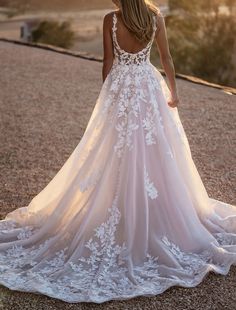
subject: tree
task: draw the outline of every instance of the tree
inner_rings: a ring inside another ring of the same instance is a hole
[[[194,74],[203,78],[217,83],[224,84],[228,84],[232,83],[232,87],[236,83],[236,79],[232,80],[232,74],[234,71],[234,66],[232,60],[233,53],[234,53],[236,39],[236,23],[234,18],[227,16],[222,15],[217,17],[217,21],[212,23],[212,18],[206,17],[203,21],[203,27],[202,25],[203,32],[199,39],[197,50],[192,68]]]
[[[179,0],[169,0],[172,4],[171,9],[181,9],[178,14],[173,14],[168,17],[167,22],[167,28],[171,51],[175,64],[176,70],[181,73],[195,75],[213,82],[235,86],[236,81],[233,75],[234,69],[233,56],[235,52],[236,44],[236,21],[235,16],[221,14],[219,10],[219,0],[210,0],[206,2],[202,0],[195,1]],[[226,1],[232,5],[232,0],[224,0]]]

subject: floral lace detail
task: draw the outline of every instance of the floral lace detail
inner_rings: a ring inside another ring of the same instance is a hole
[[[151,99],[140,86],[145,76],[149,75],[150,68],[141,66],[134,69],[136,70],[122,68],[120,71],[116,66],[112,68],[111,75],[113,80],[109,98],[105,102],[106,106],[103,112],[114,116],[109,120],[115,124],[115,128],[118,134],[116,143],[113,150],[117,153],[118,157],[121,157],[126,146],[130,150],[133,148],[134,134],[140,127],[145,131],[145,139],[148,146],[156,144],[158,132],[158,129],[163,130],[162,118],[155,99],[155,93],[160,90],[158,84],[151,88]],[[119,86],[120,80],[124,80],[121,92],[119,90],[121,86],[120,84]],[[151,77],[149,77],[147,83],[152,84]],[[116,102],[116,106],[114,106],[114,102]]]
[[[158,133],[157,131],[157,127],[155,121],[156,121],[156,117],[154,113],[153,112],[152,106],[150,106],[147,108],[146,117],[142,122],[143,122],[142,125],[145,131],[147,132],[145,136],[147,146],[148,145],[156,144],[156,140],[155,140],[154,136],[156,137]]]
[[[50,241],[54,239],[53,236],[37,246],[36,245],[28,249],[24,247],[21,245],[14,245],[5,251],[5,253],[0,253],[0,270],[1,272],[6,271],[9,269],[13,269],[13,271],[19,268],[22,268],[26,266],[31,266],[31,267],[36,265],[39,263],[33,258],[35,257],[45,248],[47,248],[50,242]]]
[[[151,39],[148,43],[145,48],[144,48],[140,51],[136,53],[131,53],[127,52],[120,47],[118,42],[116,33],[117,29],[117,17],[115,12],[113,15],[113,22],[112,33],[113,35],[114,53],[119,64],[131,65],[132,64],[139,65],[149,60],[151,47],[154,39],[156,30],[157,28],[156,24],[157,20],[155,14],[153,17],[153,34]]]
[[[32,258],[51,241],[49,240],[36,249],[32,249],[26,256],[26,249],[21,246],[14,246],[7,251],[4,255],[1,252],[0,259],[1,282],[11,288],[27,291],[34,291],[35,287],[31,287],[33,282],[36,286],[38,291],[47,295],[69,302],[90,301],[100,303],[114,298],[119,295],[122,298],[128,298],[145,294],[154,295],[162,292],[169,287],[177,284],[191,287],[192,286],[198,284],[209,269],[213,269],[213,260],[214,253],[211,248],[199,254],[184,251],[178,246],[172,242],[164,235],[161,240],[162,242],[179,263],[181,265],[175,270],[187,276],[182,280],[176,276],[164,278],[159,271],[162,266],[159,262],[159,257],[147,253],[146,258],[142,264],[133,266],[133,274],[129,276],[129,269],[121,254],[126,250],[125,244],[117,245],[115,234],[121,218],[121,214],[117,206],[117,196],[108,211],[110,215],[107,220],[95,229],[94,237],[88,240],[85,245],[89,252],[88,256],[80,258],[76,260],[68,260],[68,247],[55,253],[51,260],[44,260],[44,267],[37,270],[37,262]],[[227,267],[220,263],[216,263],[214,266],[224,274]],[[26,269],[24,273],[17,273],[18,268],[22,268],[28,265],[34,267],[33,269]],[[65,269],[67,274],[60,277],[53,277],[57,272],[61,273]],[[12,273],[6,273],[9,268]],[[218,238],[223,238],[223,234]]]
[[[162,239],[162,241],[167,247],[170,251],[183,267],[184,270],[189,274],[191,274],[197,272],[208,263],[208,264],[212,263],[211,252],[210,250],[202,252],[201,254],[197,254],[189,252],[185,252],[180,249],[177,245],[170,241],[169,240],[165,235]]]
[[[125,81],[124,90],[120,93],[118,98],[117,117],[117,123],[115,127],[118,133],[118,138],[116,144],[114,145],[114,149],[118,156],[121,157],[124,151],[125,145],[130,151],[133,147],[133,134],[139,127],[138,119],[140,112],[140,98],[144,98],[142,93],[136,91],[136,85],[137,81],[132,80],[132,74],[127,75]]]
[[[35,233],[40,229],[35,229],[35,227],[31,226],[27,226],[22,228],[21,227],[21,231],[17,236],[17,238],[20,240],[24,240],[28,239]]]
[[[0,222],[0,235],[1,233],[4,237],[4,234],[11,232],[13,233],[15,232],[17,233],[16,236],[18,240],[25,240],[30,238],[33,234],[39,230],[38,228],[32,226],[28,226],[20,227],[20,226],[17,222],[10,220],[3,220],[1,221]]]
[[[105,98],[103,112],[114,126],[117,132],[117,140],[114,146],[114,150],[118,157],[122,157],[122,155],[126,149],[133,150],[134,135],[137,130],[142,127],[146,132],[145,136],[147,146],[156,143],[155,137],[157,136],[157,123],[159,123],[161,128],[163,128],[161,116],[155,99],[156,93],[160,91],[160,86],[153,77],[153,73],[148,61],[150,57],[150,50],[155,36],[156,26],[156,16],[153,16],[153,35],[151,40],[143,50],[134,54],[129,53],[121,49],[117,41],[116,33],[117,27],[117,17],[115,12],[113,15],[113,26],[112,30],[113,34],[114,52],[118,62],[114,62],[110,74],[112,81],[109,90],[109,96]],[[141,86],[144,80],[148,83],[148,89],[152,92],[146,93]],[[141,113],[144,113],[144,119],[140,120]],[[150,99],[149,95],[154,95]],[[141,112],[141,109],[146,111]]]
[[[205,250],[198,254],[197,253],[187,252],[181,251],[180,248],[169,241],[165,237],[165,242],[170,249],[172,253],[176,256],[178,260],[181,264],[188,275],[192,276],[201,275],[207,274],[208,268],[222,274],[227,274],[229,269],[229,265],[236,263],[233,260],[232,254],[220,247],[217,247],[215,243],[211,241],[209,248]],[[193,277],[189,282],[190,286],[196,281]],[[186,280],[185,283],[189,283]],[[223,260],[223,255],[225,255]],[[216,261],[216,256],[218,258]]]
[[[230,266],[235,260],[236,235],[229,233],[212,234],[215,238],[216,243],[210,243],[209,248],[199,253],[186,252],[172,240],[174,232],[164,228],[165,232],[155,231],[155,218],[149,218],[157,212],[151,206],[162,196],[151,171],[152,165],[145,161],[158,145],[158,137],[165,138],[161,115],[165,115],[165,110],[161,83],[149,62],[151,43],[139,53],[131,54],[120,49],[116,37],[116,15],[114,15],[113,36],[116,60],[104,85],[105,89],[100,98],[93,118],[94,126],[89,127],[80,149],[87,148],[74,161],[74,168],[81,162],[88,165],[93,161],[86,160],[93,152],[96,142],[107,138],[110,148],[98,155],[108,153],[108,157],[102,158],[102,163],[108,158],[113,149],[120,159],[112,161],[112,173],[106,169],[107,181],[112,183],[111,190],[108,185],[109,203],[113,196],[112,206],[105,203],[103,187],[98,196],[90,195],[89,189],[97,184],[101,171],[95,171],[85,177],[79,185],[78,193],[85,202],[82,206],[86,211],[84,222],[79,209],[77,213],[75,200],[56,209],[51,216],[52,224],[48,220],[45,228],[41,226],[45,215],[41,209],[33,213],[27,208],[23,208],[16,213],[23,222],[31,223],[24,227],[10,220],[0,222],[0,229],[2,241],[0,255],[0,283],[12,289],[30,292],[37,292],[69,302],[94,302],[99,303],[113,299],[124,299],[142,295],[157,295],[171,286],[180,285],[192,287],[200,283],[208,271],[213,270],[223,274],[227,273]],[[141,167],[144,167],[144,173],[139,169],[137,189],[148,205],[142,205],[143,200],[138,201],[137,208],[147,208],[145,226],[137,225],[142,222],[142,212],[125,213],[132,206],[124,199],[122,181],[127,172],[125,169],[129,163],[123,162],[128,158],[122,155],[125,150],[133,150],[137,153],[129,158],[141,157]],[[135,230],[131,230],[129,223],[145,234],[147,244],[141,244]],[[173,158],[178,149],[166,148],[162,150],[160,141],[160,151]],[[70,221],[71,209],[75,210],[75,217]],[[167,121],[166,128],[175,124]],[[176,265],[168,266],[167,261]],[[166,262],[164,254],[169,254]],[[35,230],[31,225],[35,222]],[[132,218],[126,217],[127,213]],[[63,215],[59,212],[63,209]]]
[[[158,192],[155,186],[154,185],[152,181],[151,183],[146,167],[144,167],[144,180],[145,188],[149,197],[152,199],[156,199],[158,196]]]
[[[121,157],[124,151],[124,147],[127,146],[129,150],[133,148],[132,133],[139,128],[138,124],[132,121],[132,119],[125,117],[121,122],[116,125],[116,127],[115,127],[118,132],[118,140],[116,144],[114,145],[114,149],[117,154],[118,157]]]
[[[50,260],[47,260],[43,263],[47,265],[37,273],[37,275],[44,275],[51,274],[59,270],[59,272],[64,265],[67,257],[66,251],[68,250],[68,247],[65,247],[64,249],[57,252],[56,252],[54,257]]]
[[[99,267],[99,263],[104,259],[106,263],[103,271],[107,273],[110,268],[116,263],[116,259],[119,260],[119,265],[123,261],[118,257],[125,248],[125,244],[119,245],[115,244],[115,234],[116,230],[121,218],[120,212],[117,206],[117,198],[116,196],[111,207],[107,209],[110,214],[107,221],[96,228],[95,227],[95,231],[94,238],[90,238],[84,246],[90,250],[90,254],[86,257],[80,257],[77,264],[70,262],[70,265],[73,270],[78,272],[79,271],[83,273],[89,266],[89,273],[91,277],[92,273],[94,276],[97,272]],[[84,264],[79,264],[79,262],[82,263]],[[86,264],[87,266],[83,265]]]
[[[37,262],[37,256],[45,249],[49,248],[50,244],[54,244],[53,237],[41,244],[30,248],[14,245],[6,251],[0,254],[0,269],[2,273],[1,282],[11,288],[27,291],[34,291],[36,286],[38,291],[47,295],[61,299],[69,302],[74,301],[87,301],[102,302],[118,295],[130,297],[133,293],[141,294],[150,291],[150,288],[160,292],[164,287],[159,281],[158,258],[147,253],[146,258],[141,265],[134,266],[133,271],[133,276],[129,276],[129,269],[125,260],[122,256],[123,251],[127,250],[126,246],[124,242],[120,245],[116,242],[116,232],[121,219],[121,213],[118,207],[118,195],[122,179],[121,178],[120,169],[117,188],[117,192],[114,198],[112,206],[108,210],[109,215],[106,221],[94,229],[94,235],[84,245],[89,251],[88,255],[80,257],[76,259],[69,259],[68,255],[68,247],[54,253],[50,260],[47,259]],[[66,274],[59,277],[55,275],[61,272],[66,269]],[[25,229],[25,235],[32,229]],[[22,272],[18,272],[20,267]],[[22,235],[20,239],[26,236]],[[153,284],[149,283],[153,280]]]
[[[9,231],[17,227],[17,223],[11,220],[1,220],[0,223],[0,228],[1,232],[2,232],[6,231],[4,230]]]
[[[7,253],[7,257],[19,258],[20,257],[24,255],[23,250],[25,249],[21,246],[13,245],[14,246],[10,248],[5,252]]]
[[[214,236],[218,242],[221,246],[228,245],[235,245],[236,243],[236,234],[232,235],[234,234],[228,233],[215,233]]]
[[[200,282],[209,269],[224,273],[228,270],[228,265],[223,260],[212,263],[216,254],[211,247],[199,254],[183,251],[165,235],[161,239],[164,246],[179,263],[176,272],[182,274],[182,277],[172,275],[164,277],[160,271],[163,266],[159,261],[159,257],[147,252],[142,264],[133,265],[132,276],[130,272],[129,265],[126,259],[127,247],[126,242],[117,243],[118,228],[122,218],[118,200],[121,182],[122,181],[120,168],[116,192],[112,205],[108,210],[108,216],[105,222],[95,227],[93,236],[86,242],[84,247],[88,249],[87,254],[74,259],[69,252],[69,247],[54,252],[50,259],[37,260],[38,254],[46,251],[50,246],[56,244],[53,236],[44,242],[29,248],[19,245],[14,245],[7,250],[0,253],[0,261],[1,283],[11,288],[30,292],[35,290],[44,294],[69,302],[90,301],[100,303],[117,297],[122,298],[128,298],[144,294],[153,295],[161,293],[169,287],[177,284],[191,287]],[[145,183],[149,197],[153,199],[158,195],[157,191],[149,177],[145,166]],[[215,234],[216,239],[223,244],[236,244],[236,240],[232,238],[232,234]],[[31,227],[25,227],[25,235],[21,232],[18,237],[21,240],[31,235]],[[217,254],[222,255],[222,248],[217,248]]]

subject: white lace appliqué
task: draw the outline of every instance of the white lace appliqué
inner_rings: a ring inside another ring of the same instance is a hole
[[[153,183],[153,182],[150,181],[149,175],[147,171],[146,167],[144,167],[144,180],[145,188],[149,197],[152,199],[156,199],[158,196],[158,192],[156,188]]]
[[[51,259],[47,259],[41,262],[37,262],[37,255],[54,243],[53,238],[47,240],[38,246],[34,246],[30,249],[20,246],[15,245],[8,249],[5,253],[1,252],[0,257],[1,282],[11,288],[32,292],[36,286],[38,291],[49,296],[55,297],[68,302],[91,301],[99,303],[112,299],[118,296],[121,298],[129,298],[147,293],[153,295],[161,293],[169,287],[177,283],[189,286],[199,283],[209,268],[213,266],[222,272],[225,272],[224,262],[220,263],[213,262],[213,257],[217,254],[210,248],[199,254],[183,251],[165,235],[160,239],[163,245],[179,263],[179,267],[175,270],[183,276],[185,274],[184,280],[176,276],[164,277],[160,273],[160,269],[159,258],[148,253],[142,264],[133,266],[131,277],[128,266],[123,254],[127,249],[126,244],[117,244],[117,238],[118,226],[121,220],[121,213],[118,207],[117,195],[113,202],[112,207],[107,210],[109,215],[106,221],[94,229],[94,235],[86,242],[85,246],[88,250],[88,255],[74,259],[69,259],[68,246],[54,253]],[[228,235],[224,239],[224,234],[217,234],[215,235],[222,244],[228,244],[228,241],[232,241]],[[36,268],[42,263],[45,267]],[[58,272],[63,274],[60,276],[56,276]]]
[[[135,134],[141,134],[139,129],[144,128],[146,145],[149,146],[156,143],[158,131],[158,127],[163,128],[161,116],[157,106],[156,95],[160,90],[160,86],[155,79],[150,71],[150,51],[155,36],[156,26],[156,16],[153,17],[154,26],[153,29],[153,35],[150,41],[143,50],[133,54],[125,51],[119,46],[116,33],[117,31],[117,17],[115,13],[113,16],[113,29],[112,27],[115,61],[110,74],[112,81],[111,87],[109,89],[109,96],[105,101],[105,106],[103,112],[109,115],[111,122],[115,122],[115,128],[117,132],[117,141],[114,147],[114,150],[118,157],[121,157],[125,149],[132,150],[135,138]],[[141,86],[146,83],[146,90]],[[115,113],[113,109],[117,109]]]
[[[117,31],[117,17],[115,13],[113,15],[113,26],[112,31],[113,35],[114,53],[120,64],[127,65],[136,64],[134,65],[139,65],[145,62],[149,59],[151,47],[155,36],[156,26],[156,18],[157,17],[153,16],[153,26],[154,24],[153,30],[153,34],[151,39],[148,43],[145,48],[140,51],[136,53],[130,53],[126,51],[121,48],[118,42],[116,33]]]
[[[146,137],[146,144],[149,145],[156,144],[156,140],[155,138],[157,135],[157,127],[155,121],[156,121],[156,117],[151,106],[150,105],[147,109],[146,114],[146,118],[143,119],[142,124],[143,127],[146,132],[145,139]]]
[[[82,197],[84,209],[88,210],[89,216],[80,221],[80,209],[70,223],[70,216],[76,208],[74,200],[62,209],[60,204],[44,227],[45,215],[41,209],[32,214],[28,208],[22,208],[17,214],[21,220],[28,223],[25,227],[11,220],[0,221],[0,230],[2,241],[0,255],[0,283],[14,290],[37,292],[69,302],[93,302],[100,303],[113,299],[123,299],[143,295],[157,295],[173,285],[196,286],[209,270],[215,270],[223,274],[227,272],[234,255],[223,249],[233,248],[236,244],[236,234],[224,233],[213,234],[219,245],[210,244],[208,249],[199,253],[187,252],[173,241],[175,236],[170,230],[158,235],[151,223],[150,216],[159,210],[151,206],[160,200],[161,195],[151,164],[144,163],[144,172],[137,190],[144,194],[148,206],[142,205],[142,198],[133,213],[135,219],[125,217],[125,211],[134,207],[124,199],[121,187],[125,171],[121,169],[125,152],[135,150],[135,157],[148,155],[155,150],[154,145],[158,148],[158,137],[165,138],[161,114],[161,101],[163,97],[160,93],[161,86],[150,63],[150,51],[156,28],[155,18],[153,37],[144,49],[134,54],[128,53],[120,48],[116,35],[117,16],[113,15],[113,37],[115,60],[108,78],[105,82],[105,91],[99,100],[94,119],[96,126],[89,128],[86,134],[92,133],[92,140],[78,161],[83,163],[93,151],[95,143],[108,137],[108,145],[114,148],[112,174],[107,173],[107,180],[115,184],[104,186],[97,196],[89,191],[97,185],[103,170],[89,171],[81,181],[73,183]],[[146,217],[143,222],[145,226],[141,227],[142,218],[138,218],[138,208],[147,209]],[[133,240],[136,233],[138,237],[140,232],[144,232],[147,244],[142,244],[139,239]],[[174,157],[174,149],[164,149],[166,156]],[[105,159],[109,158],[112,148],[98,154],[110,153]],[[104,204],[107,196],[112,204]],[[32,226],[31,220],[37,224],[37,228]],[[135,230],[130,229],[134,222]],[[174,265],[167,266],[172,261]],[[98,199],[104,195],[105,199]]]

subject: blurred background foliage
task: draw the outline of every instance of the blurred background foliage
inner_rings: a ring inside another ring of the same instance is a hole
[[[38,42],[47,44],[57,46],[64,48],[69,48],[73,46],[75,37],[75,34],[71,27],[71,23],[68,21],[64,21],[60,23],[60,22],[52,20],[45,20],[41,22],[40,23],[36,29],[32,32],[32,41],[34,42]]]
[[[236,85],[235,61],[236,41],[236,27],[235,4],[235,0],[226,0],[222,1],[218,0],[191,0],[169,0],[169,5],[170,13],[166,18],[166,23],[171,51],[177,72],[197,76],[212,82],[234,86]],[[222,5],[225,4],[223,12]]]
[[[165,13],[165,18],[171,52],[175,64],[176,72],[199,77],[211,82],[236,87],[236,0],[154,0]],[[30,12],[36,16],[38,12],[43,12],[43,20],[39,26],[33,33],[33,41],[45,43],[102,56],[102,19],[105,13],[114,7],[111,0],[54,0],[48,1],[44,0],[40,1],[36,0],[0,0],[0,7],[11,8],[7,13],[9,18],[19,14],[26,14]],[[159,56],[155,46],[152,50],[152,61],[155,65],[160,66]],[[73,12],[73,23],[61,21],[67,17],[66,12]],[[55,13],[56,22],[46,20],[48,12]],[[9,23],[8,27],[11,30],[13,24]],[[61,13],[56,17],[56,11]]]

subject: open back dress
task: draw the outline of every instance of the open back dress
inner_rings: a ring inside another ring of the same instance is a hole
[[[7,214],[0,222],[0,283],[13,290],[39,293],[72,303],[81,302],[91,302],[100,303],[114,299],[127,299],[141,295],[149,296],[159,294],[172,286],[192,287],[198,285],[209,271],[225,275],[229,272],[230,266],[236,263],[236,207],[209,197],[193,161],[188,141],[176,108],[171,108],[167,103],[170,97],[170,92],[164,79],[160,73],[150,62],[150,52],[157,26],[157,18],[153,15],[153,34],[149,43],[137,53],[129,53],[121,48],[117,39],[117,13],[114,11],[112,33],[115,59],[111,70],[106,78],[83,136],[75,149],[55,176],[43,190],[31,200],[28,206],[19,208]]]

